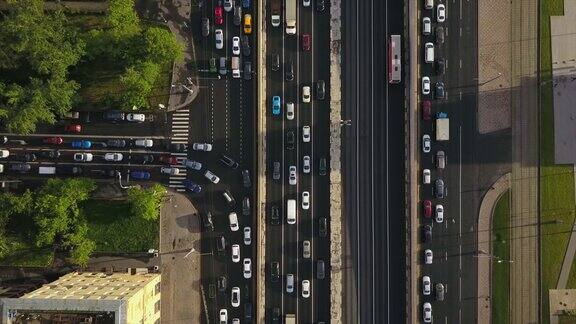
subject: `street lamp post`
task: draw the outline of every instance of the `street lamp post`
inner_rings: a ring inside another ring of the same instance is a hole
[[[498,75],[486,81],[479,83],[478,86],[482,86],[501,77],[502,75],[502,73],[500,72],[498,72]]]
[[[191,248],[191,250],[183,257],[186,258],[192,254],[192,253],[196,252],[195,248]],[[201,256],[206,255],[213,255],[213,252],[207,252],[205,253],[198,253],[197,255]]]

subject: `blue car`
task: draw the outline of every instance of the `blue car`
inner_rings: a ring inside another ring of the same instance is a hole
[[[195,183],[190,180],[185,180],[184,183],[183,183],[186,189],[187,190],[193,193],[201,193],[202,191],[202,187],[199,185]]]
[[[250,0],[243,0],[242,3],[243,8],[249,8],[250,6]]]
[[[281,114],[281,100],[280,96],[274,96],[272,99],[272,111],[273,115],[278,116]]]
[[[138,180],[149,180],[151,176],[149,172],[145,171],[131,171],[130,174],[131,178]]]
[[[92,144],[92,142],[88,140],[73,140],[71,143],[72,148],[83,149],[87,149],[91,148]]]

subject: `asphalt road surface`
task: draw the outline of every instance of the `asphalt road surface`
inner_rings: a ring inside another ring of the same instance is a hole
[[[327,237],[321,237],[318,231],[320,218],[328,218],[329,203],[328,188],[328,174],[322,176],[318,174],[320,158],[329,158],[329,8],[320,13],[313,7],[302,7],[302,1],[297,1],[297,35],[286,35],[283,21],[279,27],[272,27],[269,15],[266,20],[267,28],[267,106],[267,167],[268,172],[267,193],[268,203],[266,207],[267,223],[266,288],[266,321],[272,321],[273,308],[278,308],[281,314],[295,314],[299,323],[309,323],[330,320],[329,241]],[[286,199],[296,199],[297,223],[289,226],[286,221]],[[325,80],[327,89],[325,99],[318,99],[314,90],[317,80]],[[280,262],[280,280],[271,283],[270,268],[271,262]],[[271,107],[272,96],[281,96],[281,114],[273,117]],[[290,185],[288,181],[288,170],[291,165],[297,167],[297,185]],[[302,103],[302,86],[310,86],[312,90],[312,99],[310,103]],[[278,207],[281,220],[280,225],[271,225],[271,211],[273,206]],[[304,279],[311,282],[311,293],[309,299],[302,296],[301,283]],[[303,50],[301,40],[303,33],[311,36],[311,51]],[[316,264],[320,260],[324,261],[326,277],[318,280]],[[310,208],[305,211],[301,205],[303,191],[310,192]],[[273,165],[275,161],[280,163],[281,176],[280,180],[272,180]],[[286,292],[286,276],[291,273],[295,278],[293,292]],[[295,103],[295,117],[287,120],[286,107],[287,102]],[[311,142],[304,142],[302,136],[303,126],[311,126]],[[311,258],[304,258],[302,245],[305,240],[311,243]],[[294,68],[294,80],[287,81],[284,74],[291,61]],[[280,71],[272,71],[272,59],[277,53],[280,58]],[[289,132],[293,132],[295,143],[292,149],[288,149],[287,137]],[[305,173],[303,168],[304,156],[310,157],[310,173]],[[271,8],[271,0],[266,5]]]
[[[346,265],[344,271],[345,285],[344,318],[347,323],[401,323],[405,317],[405,265],[404,234],[405,230],[404,177],[404,116],[405,112],[403,84],[389,85],[387,73],[388,63],[388,40],[390,35],[403,33],[403,1],[344,1],[343,80],[344,119],[351,121],[350,126],[345,126],[343,134],[345,209],[346,221],[344,228]]]
[[[221,309],[227,309],[229,322],[238,317],[243,323],[250,314],[254,318],[256,308],[254,297],[256,270],[256,232],[251,233],[252,241],[248,246],[244,241],[244,228],[255,229],[254,214],[255,180],[253,176],[256,168],[255,151],[255,110],[254,103],[256,83],[253,76],[252,80],[245,80],[242,72],[242,78],[233,78],[231,69],[232,47],[232,37],[245,35],[241,27],[233,24],[233,11],[223,11],[223,25],[215,25],[215,8],[219,2],[205,1],[199,10],[194,10],[191,14],[191,23],[195,44],[200,86],[200,93],[190,108],[190,142],[200,142],[213,143],[213,152],[199,152],[192,157],[207,166],[200,172],[190,170],[191,178],[205,185],[205,193],[201,195],[193,195],[192,200],[201,213],[211,212],[214,225],[214,231],[204,229],[201,248],[198,252],[203,254],[202,272],[204,295],[207,301],[208,319],[203,316],[203,321],[215,322],[218,318],[218,314]],[[242,14],[252,14],[252,34],[248,34],[251,51],[251,56],[239,55],[241,70],[245,61],[252,61],[252,66],[256,66],[254,50],[257,46],[255,32],[259,27],[254,7],[242,8]],[[210,70],[210,59],[214,59],[218,69],[220,56],[226,58],[227,74],[223,75]],[[215,29],[222,29],[224,36],[223,49],[215,49]],[[221,178],[219,184],[211,184],[204,177],[203,173],[206,168]],[[207,17],[210,21],[210,34],[206,37],[201,36],[201,17]],[[226,166],[219,161],[222,153],[231,158],[240,165],[235,169]],[[243,272],[243,262],[246,257],[252,262],[252,278],[245,278]],[[239,231],[231,231],[228,215],[234,211],[238,217]],[[240,288],[239,307],[232,306],[231,287]],[[240,262],[232,262],[231,246],[238,243],[240,250]],[[251,186],[247,187],[243,185],[242,170],[249,170]],[[216,239],[224,237],[226,244],[226,251],[217,251]],[[235,199],[235,203],[228,204],[221,193],[227,189]],[[250,215],[244,215],[242,206],[244,198],[250,201]],[[218,281],[220,277],[225,278],[226,286],[221,292],[218,288]]]

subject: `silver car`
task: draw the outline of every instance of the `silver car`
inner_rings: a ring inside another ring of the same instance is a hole
[[[216,49],[223,49],[223,33],[222,29],[216,29],[215,32],[215,43]]]
[[[296,166],[290,166],[289,169],[289,184],[292,185],[296,185],[297,181],[296,168]]]

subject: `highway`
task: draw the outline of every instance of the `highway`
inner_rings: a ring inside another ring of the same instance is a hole
[[[267,222],[266,289],[266,321],[272,321],[274,308],[278,308],[280,314],[295,314],[301,323],[310,323],[330,319],[329,240],[318,235],[318,220],[329,216],[328,175],[317,175],[320,158],[329,158],[329,32],[329,7],[320,13],[313,7],[302,7],[302,1],[297,1],[297,35],[286,35],[283,22],[279,27],[272,26],[270,16],[266,20],[267,42],[266,46],[267,58],[267,103],[266,107],[267,125],[267,196],[268,204],[266,208]],[[290,225],[286,223],[286,199],[296,199],[297,219],[296,224]],[[317,100],[314,88],[317,80],[325,80],[327,92],[325,100]],[[272,96],[280,96],[282,101],[280,116],[273,116],[271,106]],[[270,266],[272,262],[280,262],[280,280],[271,283]],[[316,279],[316,263],[319,259],[326,263],[326,279]],[[312,92],[312,99],[310,103],[303,103],[301,91],[303,85],[311,86]],[[288,166],[297,166],[297,184],[291,186],[288,182]],[[301,288],[301,280],[311,280],[311,293],[309,298],[303,298]],[[304,210],[301,206],[301,194],[304,190],[310,192],[310,209]],[[278,208],[281,219],[280,225],[271,225],[271,211],[273,206]],[[303,259],[302,244],[304,240],[311,241],[311,258]],[[311,50],[307,51],[302,48],[301,38],[303,34],[311,34]],[[295,103],[295,119],[288,120],[286,114],[286,106],[288,102]],[[294,274],[294,292],[286,292],[286,278],[287,274]],[[303,142],[302,134],[302,126],[311,126],[311,142]],[[281,179],[272,180],[273,162],[280,162]],[[294,65],[294,81],[287,81],[284,76],[290,61]],[[303,173],[303,156],[309,156],[311,161],[311,173]],[[275,54],[280,56],[280,71],[273,71],[271,63]],[[294,149],[289,149],[286,136],[291,130],[295,135]],[[271,9],[272,2],[268,0],[265,5]]]
[[[345,281],[344,320],[348,323],[401,323],[405,317],[405,266],[404,234],[405,230],[404,173],[404,116],[405,112],[403,84],[389,85],[387,78],[388,58],[387,46],[389,35],[403,33],[403,1],[343,1],[344,30],[343,45],[343,119],[352,121],[343,129],[343,159],[344,203],[345,222],[344,227],[345,257],[344,277]]]
[[[191,16],[199,75],[200,93],[190,107],[190,123],[189,132],[190,142],[202,142],[213,143],[214,147],[212,152],[194,152],[191,157],[205,164],[201,172],[190,170],[190,178],[203,184],[205,189],[205,195],[191,195],[191,200],[201,213],[211,212],[215,230],[204,230],[199,251],[203,256],[202,263],[203,288],[208,314],[203,314],[203,322],[213,322],[217,320],[220,309],[227,309],[229,322],[238,317],[242,322],[246,322],[248,313],[254,318],[256,310],[254,290],[256,274],[256,232],[252,230],[252,241],[250,245],[245,244],[243,238],[244,227],[256,228],[254,219],[255,213],[254,198],[256,194],[254,174],[256,169],[255,148],[256,143],[255,118],[255,79],[253,74],[252,80],[245,80],[243,73],[241,78],[233,78],[231,69],[232,47],[232,37],[237,36],[241,37],[245,34],[241,25],[236,26],[233,22],[233,10],[229,12],[223,11],[223,25],[215,25],[215,8],[219,2],[206,1],[200,10],[192,11]],[[252,34],[248,35],[251,49],[251,56],[239,55],[241,71],[245,61],[251,60],[253,68],[257,63],[253,54],[256,43],[255,31],[259,28],[254,7],[242,8],[242,14],[252,14]],[[227,61],[227,74],[223,75],[210,70],[210,59],[214,59],[219,70],[219,57],[225,57]],[[243,275],[243,261],[246,257],[252,260],[252,278],[246,279]],[[206,168],[212,171],[221,178],[219,184],[212,184],[205,179],[203,173]],[[210,34],[206,38],[201,35],[201,17],[207,17],[210,21]],[[226,166],[219,161],[222,153],[231,158],[240,165],[235,169]],[[240,288],[239,307],[233,307],[231,303],[231,287]],[[230,212],[235,212],[238,218],[239,231],[231,231],[228,217]],[[218,28],[223,30],[223,49],[215,49],[215,31]],[[240,262],[232,262],[231,248],[234,243],[240,245]],[[249,171],[252,184],[249,188],[244,187],[241,173],[243,169]],[[229,190],[235,200],[235,204],[228,205],[222,194],[224,190]],[[244,216],[242,210],[242,202],[246,197],[250,202],[250,215]],[[216,241],[223,236],[227,244],[225,251],[218,251]],[[224,277],[227,285],[222,291],[218,287],[218,279]],[[210,290],[216,291],[212,298]]]

